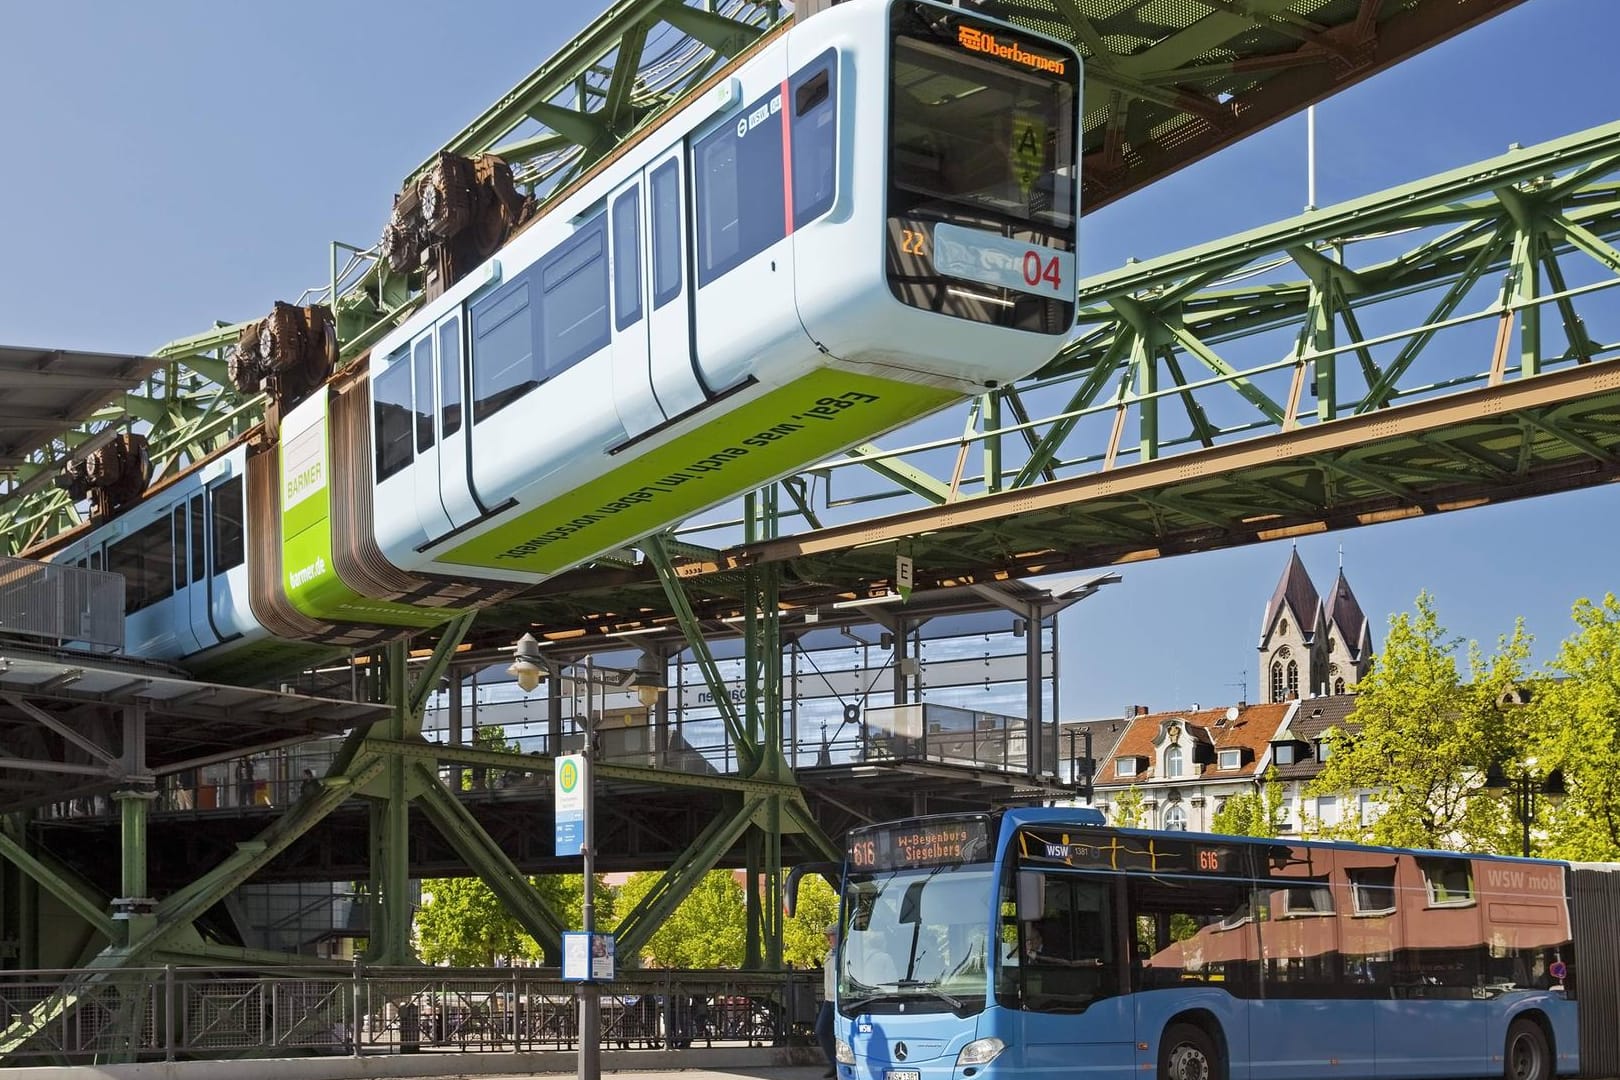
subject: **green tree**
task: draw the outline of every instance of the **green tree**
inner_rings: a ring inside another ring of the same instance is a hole
[[[1577,860],[1610,861],[1620,859],[1620,600],[1608,593],[1599,604],[1583,598],[1572,607],[1576,632],[1563,642],[1550,670],[1554,677],[1535,686],[1531,704],[1523,711],[1535,731],[1533,746],[1536,773],[1544,776],[1554,768],[1561,769],[1569,795],[1555,810],[1545,798],[1538,801],[1539,832],[1546,831],[1544,855]]]
[[[799,895],[794,915],[784,920],[783,961],[795,968],[815,968],[822,964],[826,951],[825,929],[829,925],[836,923],[838,915],[838,893],[820,876],[810,875],[800,880]]]
[[[672,968],[738,968],[744,957],[746,930],[745,890],[729,870],[711,870],[649,939],[638,958],[645,965]],[[632,874],[620,891],[618,902],[621,910],[628,913],[651,891],[663,872],[649,871]]]
[[[520,959],[557,965],[562,958],[544,955],[539,945],[480,878],[470,877],[423,880],[424,903],[417,913],[416,924],[419,953],[424,963],[458,966],[489,966],[503,960]],[[583,875],[547,875],[527,880],[569,927],[582,927]],[[608,930],[614,926],[616,895],[598,876],[596,891],[597,929]]]
[[[444,964],[461,967],[491,966],[499,961],[516,958],[539,959],[538,946],[483,881],[476,877],[425,879],[422,884],[424,902],[417,912],[415,923],[421,959],[429,965]]]
[[[1309,789],[1311,793],[1347,796],[1359,790],[1376,790],[1385,809],[1365,830],[1364,839],[1395,846],[1502,850],[1509,845],[1510,824],[1502,801],[1482,796],[1485,767],[1523,752],[1525,722],[1500,706],[1505,691],[1522,684],[1531,640],[1520,621],[1489,657],[1476,645],[1469,646],[1467,678],[1458,666],[1459,640],[1448,637],[1438,618],[1431,597],[1425,592],[1417,598],[1415,612],[1392,616],[1385,647],[1358,688],[1354,736],[1332,731],[1335,751]]]
[[[1283,800],[1283,792],[1276,770],[1272,765],[1267,771],[1260,785],[1254,790],[1229,797],[1223,806],[1214,816],[1211,823],[1211,831],[1231,835],[1259,837],[1273,837],[1277,835],[1276,822]]]
[[[1142,792],[1133,784],[1125,791],[1113,797],[1108,818],[1111,825],[1123,828],[1142,828],[1146,821],[1146,814]]]

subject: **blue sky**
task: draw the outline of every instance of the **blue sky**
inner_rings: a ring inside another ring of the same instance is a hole
[[[327,242],[373,243],[401,178],[596,15],[595,6],[492,1],[456,10],[419,2],[280,3],[273,8],[176,0],[129,6],[64,0],[10,7],[0,49],[0,146],[7,148],[0,202],[0,343],[143,352],[221,321],[249,319],[327,277]],[[1319,108],[1319,205],[1342,200],[1615,119],[1620,80],[1611,56],[1620,10],[1607,0],[1533,0],[1327,102]],[[1547,655],[1566,632],[1571,601],[1614,589],[1615,491],[1600,490],[1302,540],[1299,550],[1323,589],[1331,582],[1342,543],[1346,570],[1381,639],[1385,618],[1428,588],[1453,633],[1491,641],[1522,614]],[[1235,700],[1242,680],[1255,698],[1255,646],[1262,606],[1288,558],[1285,543],[1123,567],[1124,581],[1077,607],[1063,622],[1064,715],[1110,715],[1133,701],[1161,708]],[[1294,118],[1084,219],[1081,270],[1092,273],[1296,214],[1305,202],[1304,117]]]

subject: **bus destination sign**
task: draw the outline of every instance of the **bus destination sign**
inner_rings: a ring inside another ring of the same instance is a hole
[[[1015,844],[1022,862],[1031,866],[1043,863],[1097,869],[1195,875],[1250,876],[1244,845],[1214,841],[1197,841],[1093,829],[1082,831],[1070,829],[1026,828],[1019,831]]]
[[[979,817],[947,820],[907,822],[861,830],[851,836],[849,852],[850,868],[857,871],[889,870],[956,865],[966,862],[987,861],[990,856],[989,820]]]

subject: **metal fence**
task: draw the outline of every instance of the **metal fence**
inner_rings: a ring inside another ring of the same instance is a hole
[[[171,966],[108,972],[81,970],[13,972],[0,977],[0,1063],[23,1065],[42,1061],[173,1060],[247,1055],[278,1056],[290,1053],[367,1054],[570,1050],[577,1044],[577,1012],[573,984],[561,982],[554,969],[367,968],[357,965],[281,972]],[[681,1050],[692,1047],[809,1045],[812,1041],[820,977],[816,972],[767,973],[659,971],[635,972],[602,987],[602,1044],[605,1048]]]
[[[76,643],[123,650],[125,586],[122,575],[73,566],[0,556],[0,633],[46,638],[61,644]]]

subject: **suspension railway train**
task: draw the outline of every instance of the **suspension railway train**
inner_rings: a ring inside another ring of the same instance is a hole
[[[277,435],[246,440],[161,484],[130,510],[64,545],[50,557],[126,576],[127,649],[208,675],[283,668],[443,622],[954,401],[1027,374],[1051,357],[1074,320],[1080,61],[1070,47],[969,13],[915,0],[852,0],[790,27],[712,79],[708,89],[594,171],[548,211],[281,418]]]

